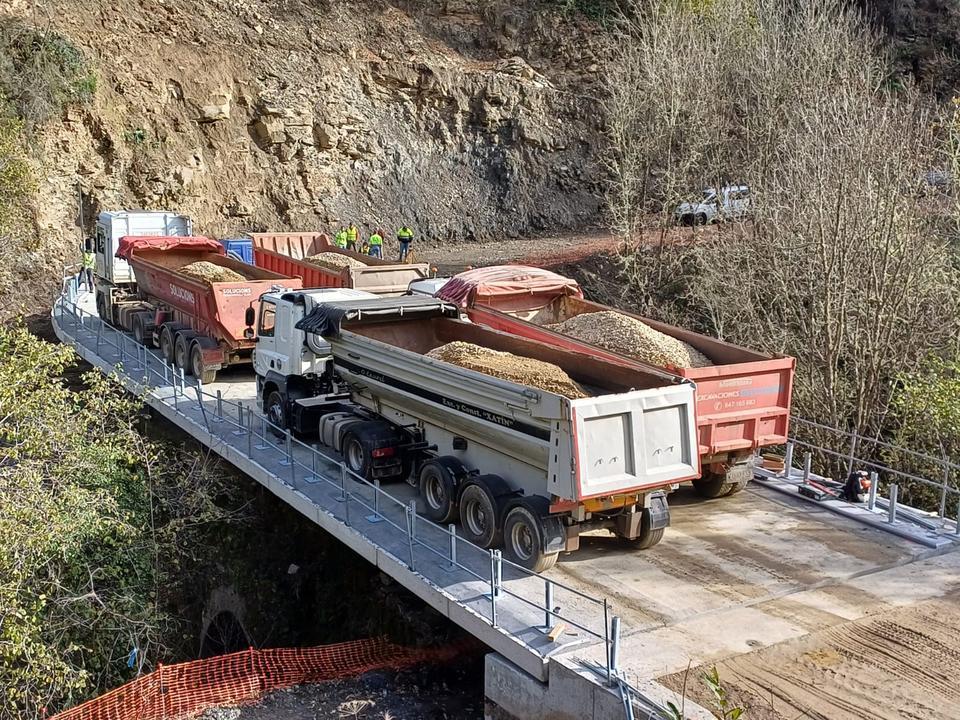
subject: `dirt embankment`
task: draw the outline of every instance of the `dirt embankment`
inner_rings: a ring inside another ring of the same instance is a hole
[[[135,207],[172,209],[192,216],[198,233],[227,237],[248,230],[312,230],[354,221],[365,231],[407,223],[416,229],[418,245],[588,227],[599,220],[600,171],[593,162],[602,133],[593,100],[600,70],[595,26],[544,1],[519,4],[498,0],[479,4],[459,0],[431,3],[380,0],[196,1],[133,0],[76,2],[72,0],[11,0],[0,7],[0,17],[56,30],[84,52],[99,81],[93,103],[72,109],[40,134],[41,186],[34,202],[41,237],[32,282],[46,286],[78,252],[77,203],[82,196],[86,227],[98,210]]]

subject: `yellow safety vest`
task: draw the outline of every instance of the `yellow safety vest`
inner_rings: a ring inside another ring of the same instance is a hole
[[[403,227],[398,230],[397,235],[400,240],[408,241],[413,239],[413,233],[411,229],[407,227]]]
[[[347,238],[348,242],[356,243],[358,238],[358,229],[355,227],[351,227],[347,229]]]
[[[347,244],[347,232],[343,230],[340,231],[335,234],[335,245],[341,248],[345,248]]]
[[[90,252],[83,252],[83,269],[93,269],[95,266],[95,257],[94,253]]]
[[[370,236],[368,242],[369,246],[381,246],[383,242],[382,236],[376,233]]]

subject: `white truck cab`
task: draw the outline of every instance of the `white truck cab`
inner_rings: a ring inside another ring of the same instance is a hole
[[[113,301],[124,298],[136,281],[133,271],[127,261],[115,256],[121,239],[126,236],[192,236],[192,222],[189,217],[166,211],[122,211],[102,211],[97,218],[93,239],[95,256],[95,277],[98,314],[105,319],[111,319]]]
[[[407,291],[407,295],[419,295],[433,297],[452,279],[450,278],[436,277],[416,280],[409,283]]]
[[[323,404],[333,387],[333,360],[328,343],[318,335],[297,330],[294,326],[318,304],[345,301],[376,299],[376,295],[364,291],[347,288],[324,288],[308,290],[273,292],[261,295],[253,363],[258,385],[258,403],[262,411],[277,427],[285,427],[289,421],[296,427],[305,422],[304,409]],[[248,323],[252,321],[252,307],[248,312]],[[271,390],[266,393],[260,392],[265,387]]]
[[[749,216],[751,211],[751,192],[749,186],[743,185],[733,185],[719,188],[708,188],[703,191],[702,197],[699,201],[681,203],[676,209],[674,215],[676,222],[683,225],[700,225],[727,220],[741,220]]]

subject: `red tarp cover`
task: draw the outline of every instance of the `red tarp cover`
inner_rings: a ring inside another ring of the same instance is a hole
[[[215,253],[224,255],[225,251],[222,244],[210,238],[199,236],[124,236],[120,240],[116,256],[126,260],[138,250],[147,249],[165,250],[178,249],[184,249]]]
[[[463,307],[471,307],[480,297],[530,295],[537,293],[555,293],[583,297],[582,291],[576,281],[544,269],[525,266],[503,265],[469,270],[454,276],[435,296]]]

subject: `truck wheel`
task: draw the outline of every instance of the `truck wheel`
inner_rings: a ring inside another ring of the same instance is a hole
[[[456,519],[458,512],[457,505],[454,500],[456,491],[456,482],[449,470],[436,460],[429,460],[422,465],[419,474],[419,496],[423,502],[424,514],[431,520],[439,524],[446,524]]]
[[[98,292],[96,296],[96,307],[99,318],[104,322],[111,324],[111,320],[108,316],[105,294]]]
[[[344,437],[341,447],[341,452],[347,465],[354,474],[362,478],[367,479],[372,465],[370,454],[362,440],[357,434],[350,432]]]
[[[282,394],[277,389],[268,394],[264,410],[265,417],[269,421],[268,428],[275,436],[284,436],[284,432],[287,427],[286,414],[284,411],[284,399]]]
[[[695,489],[701,496],[708,498],[718,498],[737,493],[747,485],[752,477],[752,470],[748,464],[739,464],[731,467],[724,473],[717,473],[709,470],[700,478],[692,481]]]
[[[494,547],[500,544],[502,537],[497,521],[497,502],[489,488],[482,480],[476,479],[465,484],[459,498],[460,514],[464,535],[469,541],[485,549]]]
[[[627,541],[633,549],[641,550],[651,548],[660,542],[664,536],[665,528],[651,530],[650,513],[650,509],[644,509],[642,512],[641,526],[640,533],[637,537]]]
[[[132,332],[135,340],[139,344],[149,347],[153,347],[152,330],[152,324],[150,320],[152,313],[145,311],[141,311],[134,314],[132,322]]]
[[[702,213],[697,213],[693,219],[693,225],[707,225],[707,218],[706,214]]]
[[[161,327],[160,336],[160,347],[161,353],[165,361],[169,364],[175,362],[175,355],[176,333],[181,329],[180,326],[174,323],[166,323]]]
[[[560,553],[545,553],[545,534],[540,519],[524,505],[516,505],[508,513],[505,519],[503,533],[505,554],[510,561],[534,572],[541,573],[553,567],[557,561]]]
[[[193,375],[197,378],[204,384],[209,384],[215,381],[217,371],[213,369],[207,369],[203,361],[203,355],[201,346],[196,342],[191,346],[190,357],[190,364]]]
[[[185,374],[192,374],[192,369],[190,365],[189,338],[183,333],[179,333],[176,338],[174,348],[174,356],[175,364],[184,371]]]

